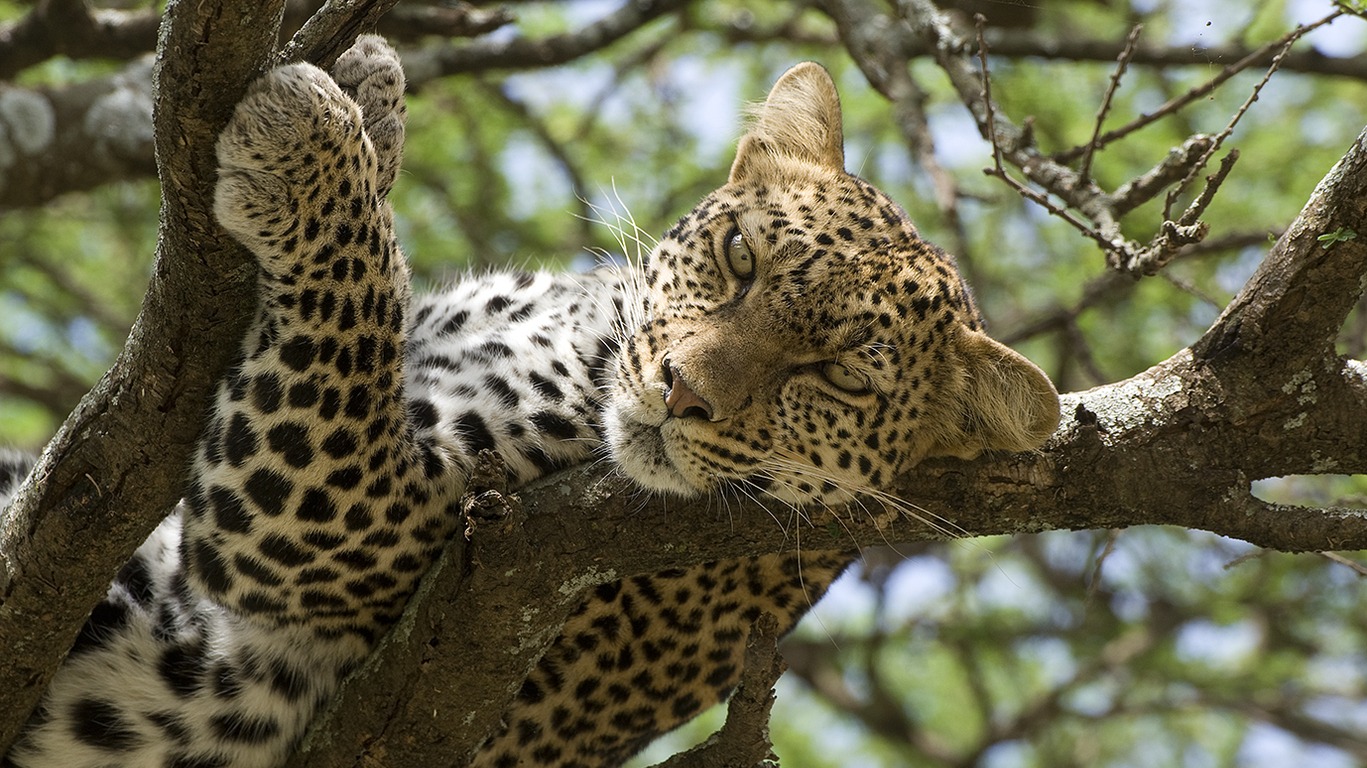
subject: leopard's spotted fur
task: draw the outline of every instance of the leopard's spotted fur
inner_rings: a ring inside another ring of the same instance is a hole
[[[1057,396],[1039,369],[982,334],[973,304],[949,257],[919,238],[901,210],[874,187],[844,172],[839,106],[830,78],[817,65],[798,65],[780,80],[741,143],[729,180],[666,233],[643,270],[582,275],[492,274],[410,302],[407,269],[394,241],[386,194],[397,171],[402,142],[403,80],[396,56],[379,38],[367,37],[339,61],[332,76],[305,64],[278,68],[254,84],[220,138],[216,214],[260,263],[260,311],[205,429],[185,500],[118,575],[7,761],[20,766],[271,766],[281,762],[340,680],[398,615],[412,589],[459,521],[455,506],[478,450],[495,449],[506,459],[515,485],[584,458],[603,441],[619,469],[648,489],[690,495],[730,488],[794,503],[839,503],[890,481],[927,455],[1033,448],[1057,422]],[[497,732],[473,759],[474,766],[617,765],[650,739],[724,697],[738,678],[745,637],[762,611],[790,627],[850,559],[845,553],[808,552],[714,563],[602,585],[587,597],[521,689]],[[1,485],[22,469],[5,457]]]

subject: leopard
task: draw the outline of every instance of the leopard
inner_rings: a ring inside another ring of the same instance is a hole
[[[398,619],[421,578],[462,525],[460,499],[482,452],[500,455],[514,489],[567,466],[604,458],[643,493],[687,497],[742,493],[790,507],[844,505],[887,488],[928,457],[1036,450],[1057,427],[1059,398],[1047,374],[990,336],[952,256],[921,237],[904,210],[873,185],[846,171],[840,98],[826,69],[808,61],[786,71],[750,116],[725,182],[665,232],[643,262],[579,272],[498,271],[469,275],[430,293],[414,295],[387,196],[399,172],[405,129],[405,81],[399,57],[383,38],[367,34],[327,71],[303,62],[273,68],[250,86],[218,138],[214,216],[258,264],[258,308],[205,419],[181,502],[126,562],[90,616],[4,764],[19,767],[263,768],[284,762],[340,685]],[[730,693],[741,675],[747,638],[764,613],[787,633],[858,552],[800,550],[633,575],[591,588],[520,687],[494,732],[474,754],[451,759],[478,768],[615,766]],[[30,462],[4,453],[0,492],[12,494]]]

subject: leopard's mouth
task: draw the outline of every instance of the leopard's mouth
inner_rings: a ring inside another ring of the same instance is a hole
[[[603,415],[608,450],[618,467],[633,481],[649,490],[680,496],[695,496],[709,490],[709,485],[683,471],[672,456],[669,443],[664,431],[668,421],[664,420],[654,424],[637,417],[649,415],[633,413],[629,405],[622,405],[614,399],[606,408]]]

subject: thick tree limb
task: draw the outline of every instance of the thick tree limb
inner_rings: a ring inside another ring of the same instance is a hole
[[[778,653],[779,628],[773,616],[765,613],[754,625],[748,638],[744,665],[740,682],[728,705],[727,718],[722,728],[702,743],[659,764],[658,768],[776,768],[777,764],[769,737],[770,712],[775,699],[774,686],[787,667],[783,657]]]
[[[275,58],[276,63],[306,61],[328,69],[352,43],[359,33],[373,31],[379,21],[399,0],[330,0],[308,18]]]
[[[183,494],[185,467],[221,371],[234,353],[255,304],[256,264],[213,222],[212,209],[216,137],[249,82],[268,66],[283,12],[283,2],[249,5],[203,1],[194,3],[172,2],[167,11],[154,78],[156,98],[153,121],[163,202],[155,270],[141,312],[117,361],[56,434],[0,523],[0,645],[12,651],[0,665],[0,754],[6,751],[91,608],[105,592],[110,577]],[[291,51],[319,58],[346,47],[359,29],[371,24],[396,0],[342,0],[306,27]]]
[[[0,522],[0,647],[6,648],[0,670],[0,753],[6,750],[89,611],[106,590],[111,576],[183,492],[184,469],[218,376],[241,335],[254,302],[255,267],[241,250],[221,234],[211,217],[214,139],[251,77],[261,69],[272,46],[281,4],[198,1],[170,3],[156,73],[160,93],[155,121],[163,187],[162,225],[155,269],[141,313],[119,358],[52,439],[29,479]]]
[[[458,764],[491,730],[519,682],[587,588],[606,581],[696,562],[803,548],[855,551],[863,545],[944,537],[947,519],[962,536],[1161,523],[1206,529],[1283,550],[1367,548],[1367,515],[1362,510],[1289,508],[1260,502],[1249,494],[1249,481],[1278,474],[1367,471],[1367,364],[1335,358],[1330,340],[1360,292],[1367,258],[1357,240],[1325,244],[1317,236],[1341,228],[1361,232],[1367,212],[1367,139],[1358,139],[1241,294],[1201,342],[1129,380],[1064,397],[1066,419],[1050,443],[1038,453],[927,463],[894,490],[930,523],[906,514],[907,505],[871,501],[848,511],[814,511],[776,526],[770,510],[734,503],[725,518],[709,503],[649,499],[590,468],[572,470],[524,491],[520,508],[500,493],[471,500],[482,511],[467,543],[459,540],[430,576],[401,624],[311,738],[315,751],[300,758],[300,765]],[[30,484],[0,522],[0,645],[11,652],[0,663],[0,744],[7,744],[110,575],[180,493],[181,474],[212,384],[252,305],[253,264],[220,237],[208,213],[213,138],[248,79],[263,65],[270,42],[241,36],[272,27],[254,10],[206,2],[173,4],[163,36],[157,138],[166,200],[157,269],[143,311],[121,358],[53,440]]]
[[[1270,362],[1296,375],[1331,356],[1336,334],[1363,293],[1362,279],[1367,270],[1367,194],[1367,132],[1362,133],[1352,147],[1317,186],[1301,213],[1282,235],[1256,273],[1224,311],[1219,321],[1193,348],[1198,357],[1236,363],[1241,374],[1254,377],[1265,374]],[[1319,238],[1334,232],[1356,232],[1358,237],[1336,241]]]
[[[648,502],[626,486],[587,468],[564,473],[521,494],[529,513],[523,525],[475,532],[464,572],[445,562],[373,665],[346,688],[337,709],[346,718],[327,721],[310,741],[325,752],[294,765],[365,765],[381,756],[394,764],[426,764],[467,754],[480,742],[464,724],[503,709],[528,667],[584,589],[607,580],[710,560],[798,548],[848,550],[883,543],[943,537],[946,524],[965,536],[1158,523],[1205,529],[1285,550],[1367,547],[1367,515],[1361,510],[1316,510],[1265,504],[1248,494],[1249,480],[1284,473],[1325,471],[1313,457],[1338,456],[1337,472],[1367,468],[1367,379],[1358,366],[1341,373],[1338,392],[1324,385],[1319,400],[1294,429],[1283,433],[1287,411],[1268,411],[1255,420],[1233,423],[1219,395],[1220,383],[1186,352],[1134,378],[1064,399],[1070,417],[1047,448],[1037,454],[929,463],[897,489],[930,523],[875,503],[845,512],[821,511],[781,529],[766,510],[754,505],[731,505],[729,522],[707,503]]]

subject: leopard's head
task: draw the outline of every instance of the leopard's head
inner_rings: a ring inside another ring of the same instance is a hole
[[[1059,415],[1058,395],[1046,375],[1024,357],[984,335],[974,302],[951,257],[921,238],[903,210],[875,187],[845,171],[840,106],[833,82],[821,66],[807,62],[791,69],[778,81],[740,142],[727,184],[704,199],[665,234],[645,264],[639,321],[623,340],[608,391],[605,419],[609,448],[624,472],[644,487],[689,496],[737,483],[794,503],[843,501],[861,490],[882,489],[925,457],[943,455],[971,458],[988,449],[1015,451],[1036,448],[1055,430]]]

